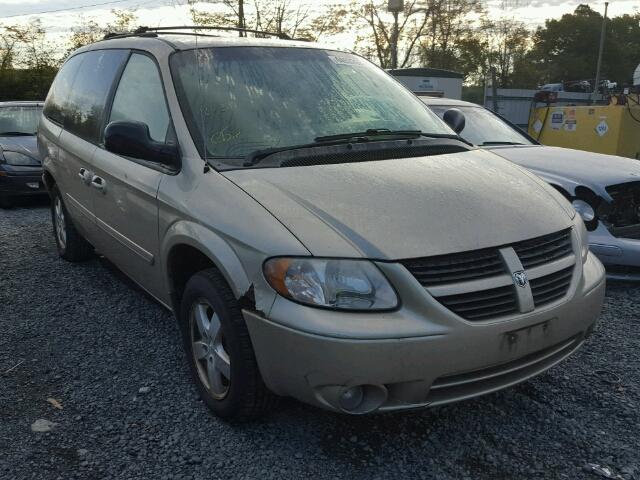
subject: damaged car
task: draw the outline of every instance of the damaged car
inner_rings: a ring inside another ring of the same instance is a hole
[[[385,72],[359,56],[302,41],[200,35],[163,28],[116,36],[76,50],[60,69],[46,100],[38,135],[45,182],[52,199],[53,236],[61,258],[82,262],[98,251],[176,315],[192,376],[203,400],[214,413],[229,420],[249,420],[269,410],[281,395],[333,411],[355,415],[434,406],[466,399],[508,387],[546,371],[579,349],[596,326],[606,286],[603,265],[589,250],[585,223],[561,194],[528,171],[491,153],[471,147]]]
[[[526,168],[545,180],[569,200],[584,220],[588,231],[590,248],[606,266],[609,278],[621,280],[640,280],[640,162],[624,157],[543,145],[517,127],[493,112],[473,103],[443,98],[419,97],[427,106],[442,118],[467,141]]]
[[[8,208],[13,206],[15,200],[20,197],[37,195],[46,196],[46,191],[41,180],[42,170],[36,140],[37,127],[43,104],[42,102],[28,101],[0,102],[0,208]]]

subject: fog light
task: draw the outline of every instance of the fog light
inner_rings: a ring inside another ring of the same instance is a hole
[[[349,411],[354,410],[359,407],[363,400],[364,394],[362,386],[354,386],[356,387],[351,387],[344,390],[339,399],[340,405],[344,410]]]

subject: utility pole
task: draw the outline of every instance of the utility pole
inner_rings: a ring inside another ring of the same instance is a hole
[[[497,70],[495,66],[492,66],[490,69],[491,78],[492,98],[492,110],[496,113],[498,113],[498,104],[497,81]]]
[[[398,66],[398,49],[399,31],[398,16],[400,12],[404,10],[404,0],[388,0],[387,10],[393,14],[394,22],[390,42],[391,63],[390,67],[395,70]]]
[[[244,19],[244,0],[239,0],[238,5],[238,28],[242,29],[245,28]],[[240,31],[238,36],[242,37],[245,36],[244,32]]]
[[[600,81],[600,74],[605,38],[606,25],[608,6],[609,2],[605,2],[605,10],[601,30],[599,49],[596,71],[594,90],[592,94],[592,104],[593,104],[598,93]]]

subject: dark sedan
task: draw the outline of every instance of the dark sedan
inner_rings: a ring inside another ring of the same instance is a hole
[[[42,172],[36,141],[36,133],[43,102],[0,102],[0,207],[6,208],[11,206],[15,197],[29,195],[45,195],[46,191],[43,187],[41,176]]]

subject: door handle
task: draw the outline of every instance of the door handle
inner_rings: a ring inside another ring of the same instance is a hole
[[[91,181],[92,176],[93,174],[84,168],[81,168],[78,173],[78,175],[83,182],[88,185]]]
[[[94,175],[91,181],[91,186],[95,188],[103,193],[105,193],[106,185],[106,183],[104,179],[98,176]]]

